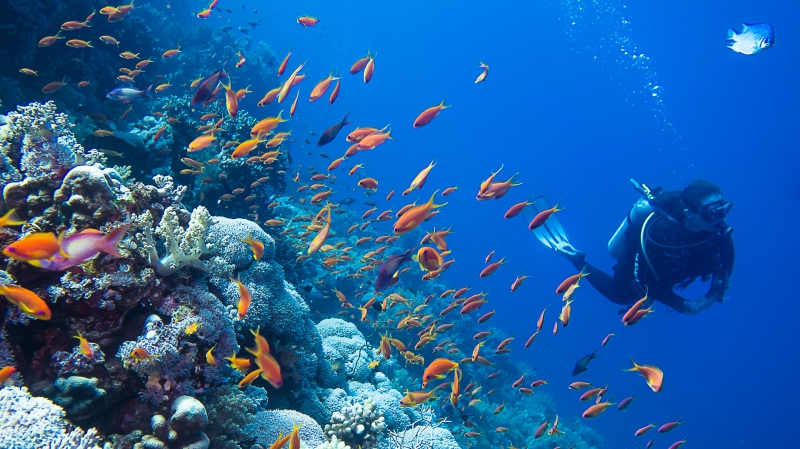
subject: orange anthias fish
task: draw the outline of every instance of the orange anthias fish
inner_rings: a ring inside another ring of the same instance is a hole
[[[435,271],[439,269],[444,261],[442,257],[433,247],[421,247],[416,256],[417,261],[422,271]]]
[[[580,273],[571,276],[567,278],[558,286],[556,290],[556,294],[562,294],[566,292],[572,285],[576,283],[582,278],[590,274],[585,272],[586,266],[584,266]]]
[[[612,405],[616,404],[609,401],[605,402],[601,402],[591,406],[583,412],[582,417],[586,419],[597,417],[600,414],[606,410],[606,408]]]
[[[461,370],[457,368],[453,371],[454,373],[454,377],[453,381],[451,385],[451,393],[450,400],[453,407],[458,407],[458,401],[460,394],[460,386]]]
[[[518,276],[512,284],[511,287],[511,292],[513,292],[517,290],[522,284],[524,280],[530,277],[531,276],[525,275],[521,275],[523,276]]]
[[[374,74],[375,66],[374,60],[376,55],[372,55],[370,54],[366,63],[364,70],[363,77],[364,83],[369,83]]]
[[[280,366],[274,357],[268,353],[261,353],[256,356],[256,365],[262,370],[261,377],[268,382],[275,388],[280,388],[282,385],[282,375]]]
[[[350,74],[353,75],[357,74],[365,68],[371,57],[369,50],[368,55],[358,59],[350,68]]]
[[[289,59],[292,54],[291,49],[290,49],[288,53],[282,62],[278,69],[277,74],[280,77],[284,73],[288,63]]]
[[[0,371],[0,385],[10,385],[10,379],[17,371],[15,367],[10,365],[3,367]]]
[[[187,152],[190,153],[198,152],[210,146],[218,138],[212,134],[210,135],[203,135],[198,137],[191,142],[188,147]]]
[[[479,68],[483,68],[483,72],[476,78],[475,83],[476,84],[480,83],[486,80],[489,70],[489,65],[485,63],[481,62],[479,62]]]
[[[534,203],[532,203],[527,200],[516,204],[510,207],[504,215],[504,219],[509,219],[514,217],[518,215],[524,208]]]
[[[52,36],[47,36],[38,41],[38,47],[46,47],[51,45],[60,39],[65,39],[65,37],[61,36],[61,30],[59,30],[56,35]]]
[[[528,230],[533,230],[543,225],[548,218],[555,213],[564,210],[563,208],[559,208],[558,202],[554,207],[545,210],[537,214],[531,221],[528,226]]]
[[[459,365],[458,363],[445,358],[437,358],[424,370],[422,383],[422,387],[425,388],[430,381],[437,379],[444,379],[448,373],[458,369]]]
[[[300,449],[301,441],[299,434],[299,431],[303,424],[302,422],[299,426],[295,423],[293,423],[293,429],[289,436],[290,437],[289,442],[289,449]]]
[[[326,223],[314,238],[311,242],[308,249],[307,254],[312,254],[319,250],[322,246],[327,238],[330,231],[331,223],[331,212],[330,207],[327,207],[327,212]]]
[[[244,319],[249,308],[251,303],[252,296],[250,290],[241,282],[240,278],[234,279],[236,280],[230,279],[237,285],[239,292],[239,300],[237,304],[237,313],[240,320]]]
[[[7,213],[0,218],[0,229],[11,226],[18,226],[26,223],[26,221],[20,219],[16,214],[14,209],[10,209]]]
[[[274,117],[268,117],[256,123],[253,127],[250,132],[251,137],[255,137],[261,134],[265,134],[271,131],[277,127],[281,123],[288,121],[289,120],[282,117],[282,111],[280,111],[278,115]]]
[[[257,104],[258,107],[263,107],[269,104],[274,101],[277,96],[280,92],[281,86],[279,86],[268,91],[265,95]]]
[[[25,314],[33,318],[43,320],[50,320],[51,316],[51,311],[45,302],[37,295],[33,292],[20,286],[4,284],[0,284],[0,295],[4,295],[9,301],[15,305]]]
[[[331,105],[335,102],[338,97],[340,89],[341,84],[341,80],[337,78],[336,84],[329,98],[329,104]]]
[[[623,315],[622,320],[623,324],[627,326],[633,324],[634,320],[638,321],[642,317],[637,317],[638,313],[640,312],[641,308],[648,300],[648,293],[647,293],[639,300]]]
[[[331,82],[335,80],[339,80],[339,77],[334,77],[333,71],[328,77],[320,81],[314,88],[311,93],[309,97],[309,102],[313,102],[325,95],[330,86]]]
[[[53,93],[59,90],[68,83],[66,81],[66,76],[61,80],[63,81],[54,81],[47,84],[42,88],[42,92],[45,93]]]
[[[476,200],[483,201],[490,199],[499,199],[506,195],[511,188],[521,185],[523,183],[513,183],[513,179],[519,173],[516,173],[507,180],[502,182],[492,182],[476,196]]]
[[[230,117],[232,118],[236,118],[238,111],[238,98],[236,92],[232,89],[230,77],[228,77],[227,84],[220,80],[220,85],[225,89],[226,97],[226,108]]]
[[[154,356],[150,355],[146,349],[141,347],[137,347],[130,352],[129,356],[134,359],[139,361],[143,360],[147,360],[153,357]]]
[[[297,23],[302,25],[304,28],[313,27],[319,22],[319,19],[314,17],[308,16],[302,16],[297,19]]]
[[[436,165],[436,161],[432,161],[427,167],[420,171],[411,183],[408,189],[407,189],[401,194],[404,196],[412,192],[414,190],[422,189],[432,168]]]
[[[179,48],[166,50],[162,55],[162,58],[171,58],[178,54],[178,53],[182,53],[180,44],[178,47]]]
[[[251,152],[257,148],[260,144],[267,140],[261,137],[265,135],[262,132],[257,138],[251,139],[245,141],[241,143],[236,147],[230,157],[235,160],[248,155]]]
[[[428,124],[439,114],[441,110],[451,107],[450,105],[445,105],[446,97],[440,104],[429,108],[422,112],[415,120],[413,124],[413,128],[420,128]]]
[[[286,99],[289,93],[291,88],[294,84],[300,70],[302,70],[306,63],[305,61],[299,65],[284,83],[281,87],[277,97],[278,102],[281,103]]]
[[[494,179],[504,167],[504,164],[501,164],[501,166],[498,170],[494,172],[485,180],[480,185],[478,194],[476,199],[478,199],[488,190]]]
[[[248,244],[253,252],[254,260],[259,261],[263,256],[265,246],[263,242],[253,239],[251,234],[249,231],[247,239],[241,239],[242,242]]]
[[[263,370],[259,368],[247,374],[238,384],[238,388],[242,389],[252,384],[252,383],[258,376],[262,374]]]
[[[414,229],[418,226],[430,216],[432,210],[438,208],[445,206],[448,203],[436,204],[433,201],[439,190],[436,190],[431,196],[428,202],[424,204],[410,208],[403,215],[399,217],[393,227],[394,233],[398,235],[406,234]]]
[[[79,340],[81,354],[88,357],[91,357],[93,353],[86,338],[82,334],[79,330],[78,335],[73,337]]]
[[[83,263],[95,257],[101,252],[117,257],[122,257],[117,248],[118,243],[125,237],[130,225],[125,225],[106,233],[93,229],[86,229],[80,232],[61,239],[61,247],[62,251],[47,259],[29,260],[28,263],[37,267],[50,271],[61,271]]]
[[[376,355],[382,355],[388,361],[391,357],[391,345],[388,336],[388,332],[387,335],[382,335],[381,340],[379,346],[375,351]]]
[[[34,233],[9,245],[3,249],[2,253],[6,256],[16,260],[25,261],[44,259],[48,259],[62,251],[60,239],[53,233]]]
[[[482,270],[479,276],[480,278],[484,278],[489,276],[495,272],[499,267],[507,262],[504,257],[500,260],[492,263],[486,267]]]
[[[426,392],[422,391],[415,392],[411,392],[407,390],[406,395],[402,398],[400,402],[400,406],[406,408],[416,407],[416,406],[427,402],[433,399],[438,399],[438,397],[434,395],[435,391]]]
[[[662,370],[655,366],[651,365],[638,365],[631,356],[631,360],[634,365],[632,368],[622,370],[628,372],[638,372],[641,376],[645,378],[648,385],[652,391],[657,393],[661,391],[663,384],[663,380],[664,374]]]
[[[290,108],[290,117],[294,116],[296,111],[298,102],[299,100],[300,90],[298,89],[295,100],[293,102]]]
[[[225,360],[228,360],[231,367],[240,371],[244,372],[250,368],[251,364],[249,359],[245,358],[237,358],[235,352],[229,357],[225,358]]]

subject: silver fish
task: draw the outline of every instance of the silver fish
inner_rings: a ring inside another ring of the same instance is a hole
[[[765,23],[755,24],[748,24],[742,23],[742,30],[740,33],[731,28],[728,32],[728,40],[733,41],[728,47],[734,51],[746,55],[752,55],[760,53],[772,47],[775,42],[775,35],[773,27],[769,24]]]
[[[148,97],[152,89],[152,85],[145,90],[140,90],[132,87],[122,86],[118,86],[107,93],[106,97],[114,101],[129,102],[145,97]]]

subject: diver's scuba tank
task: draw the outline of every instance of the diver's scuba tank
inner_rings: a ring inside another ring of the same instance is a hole
[[[654,191],[647,186],[639,183],[632,179],[631,180],[634,186],[643,196],[633,205],[629,213],[608,242],[608,249],[609,253],[615,260],[619,260],[624,250],[625,244],[625,236],[629,228],[633,225],[637,226],[643,223],[649,215],[653,213],[656,209],[652,202],[655,197],[662,189],[658,188]]]

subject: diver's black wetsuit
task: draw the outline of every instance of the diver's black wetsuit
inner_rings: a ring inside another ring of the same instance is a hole
[[[587,265],[586,270],[589,274],[586,278],[598,291],[614,303],[628,305],[643,297],[648,290],[650,297],[682,313],[686,310],[683,298],[674,292],[673,288],[683,289],[699,277],[715,276],[707,296],[714,295],[721,301],[728,284],[734,261],[734,248],[731,236],[716,232],[689,232],[682,223],[657,210],[642,225],[629,227],[626,234],[624,251],[617,264],[613,267],[614,273],[613,277],[584,262],[583,257],[572,260],[578,270]],[[646,230],[642,236],[642,227]],[[645,252],[642,247],[643,239]]]

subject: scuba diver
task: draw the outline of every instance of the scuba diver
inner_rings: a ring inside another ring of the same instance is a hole
[[[721,189],[714,183],[704,180],[693,181],[682,191],[663,191],[660,187],[654,190],[631,179],[635,187],[644,196],[634,206],[608,243],[609,254],[617,261],[612,276],[586,262],[586,255],[571,244],[557,217],[553,215],[541,226],[533,231],[544,245],[567,259],[578,269],[589,273],[585,277],[597,291],[616,304],[630,305],[648,294],[649,298],[656,300],[681,313],[693,315],[710,308],[715,302],[722,302],[729,283],[734,261],[734,246],[731,236],[733,229],[724,222],[733,204],[723,199]],[[706,294],[696,299],[685,299],[674,291],[683,290],[698,278],[712,283]],[[537,213],[550,207],[545,197],[538,197],[533,204]]]

